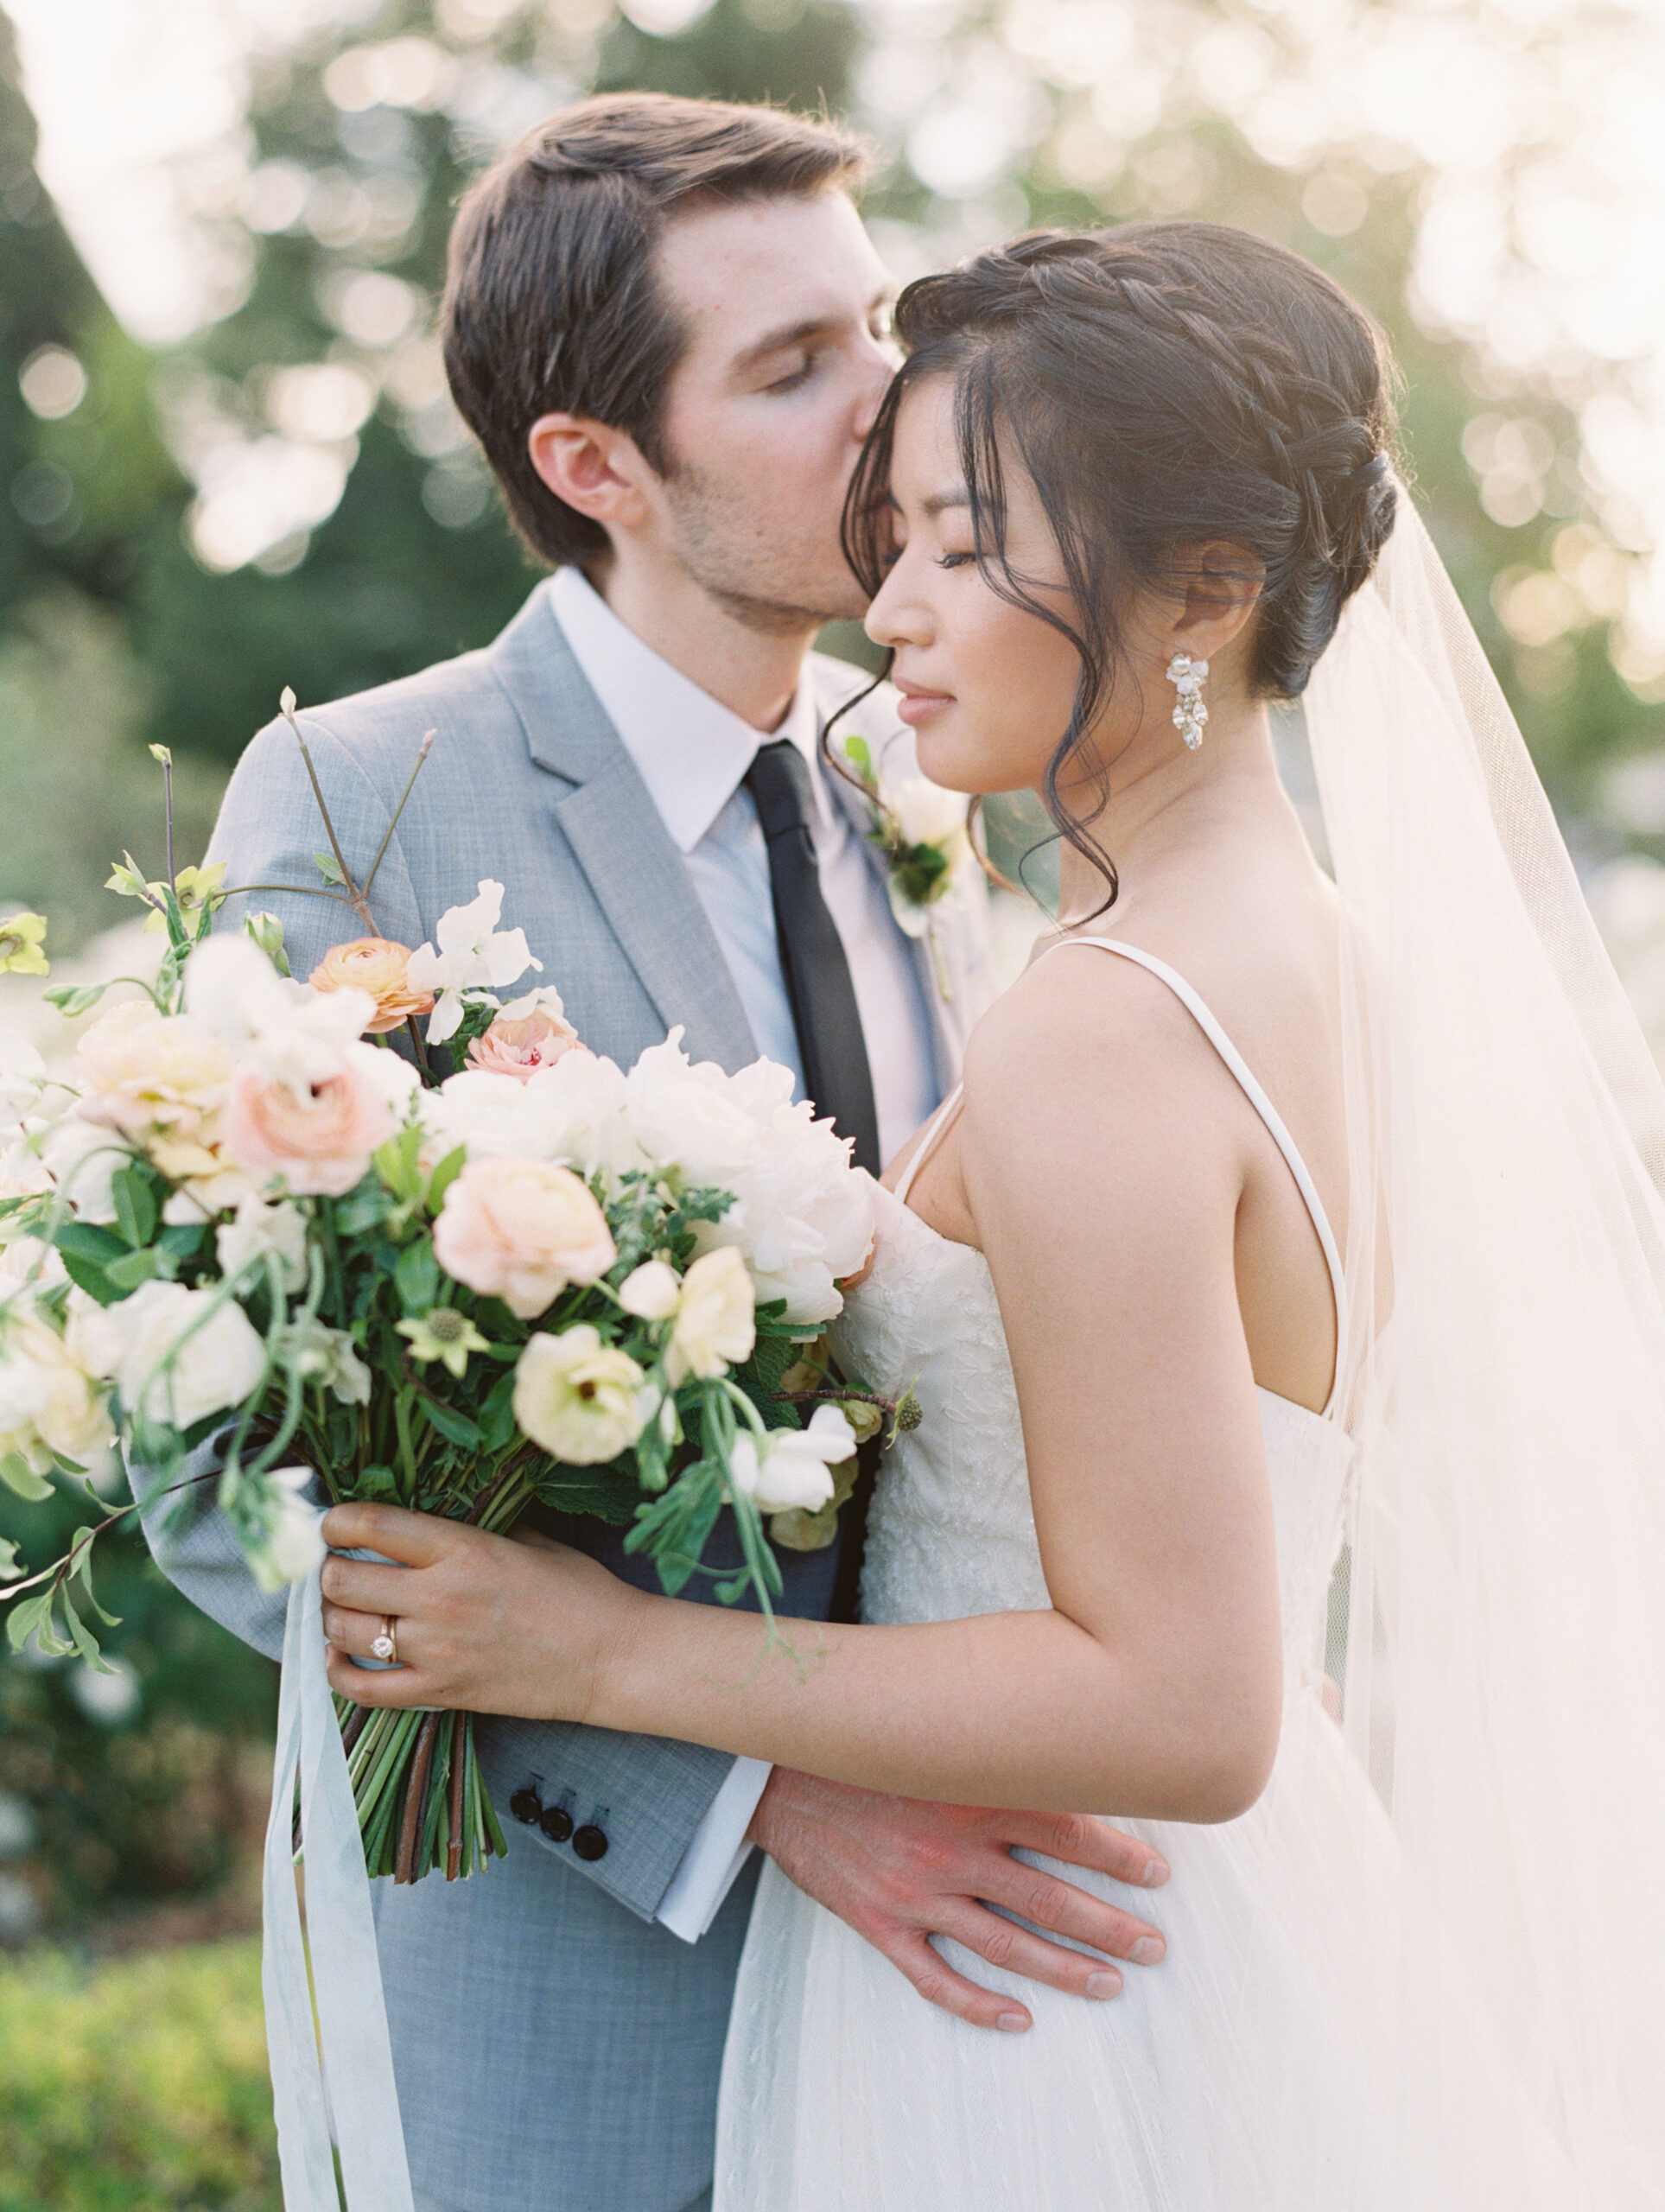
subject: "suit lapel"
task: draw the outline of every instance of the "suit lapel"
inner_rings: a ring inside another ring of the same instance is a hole
[[[667,1030],[679,1021],[686,1026],[685,1048],[693,1059],[710,1058],[734,1071],[758,1057],[750,1027],[714,931],[692,887],[682,855],[668,834],[643,780],[574,658],[544,590],[538,590],[491,651],[496,671],[518,711],[534,765],[570,786],[555,803],[555,817],[621,949]]]

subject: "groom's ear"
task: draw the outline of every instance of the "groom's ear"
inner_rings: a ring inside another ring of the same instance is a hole
[[[553,494],[570,507],[599,524],[626,530],[639,526],[650,512],[645,488],[654,474],[630,435],[587,417],[559,412],[539,416],[528,433],[528,454],[539,478]]]

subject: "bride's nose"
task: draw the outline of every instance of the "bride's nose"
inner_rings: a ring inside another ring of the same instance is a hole
[[[866,613],[864,627],[874,643],[891,651],[904,645],[922,645],[930,643],[935,630],[929,611],[915,588],[906,551],[895,558]]]

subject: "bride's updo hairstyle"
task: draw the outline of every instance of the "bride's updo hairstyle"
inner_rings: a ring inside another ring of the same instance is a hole
[[[1122,618],[1141,589],[1184,593],[1203,544],[1242,546],[1263,573],[1249,678],[1259,697],[1297,698],[1391,530],[1396,496],[1388,452],[1394,425],[1386,346],[1369,317],[1322,271],[1291,251],[1239,229],[1196,220],[1140,221],[1097,233],[1037,232],[908,285],[897,302],[896,329],[907,357],[885,397],[852,485],[843,521],[846,556],[870,594],[880,587],[891,553],[887,497],[897,413],[907,391],[935,375],[955,378],[956,430],[981,569],[993,588],[1071,638],[1083,664],[1073,714],[1048,768],[1043,796],[1059,833],[1105,873],[1114,902],[1115,870],[1058,796],[1058,783],[1072,754],[1103,778],[1084,741],[1123,664]],[[1076,620],[1064,620],[1007,559],[1001,442],[1032,476],[1060,550]]]

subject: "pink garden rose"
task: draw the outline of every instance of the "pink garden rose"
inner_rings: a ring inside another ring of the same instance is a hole
[[[484,1158],[467,1163],[447,1191],[434,1230],[435,1254],[448,1274],[483,1294],[499,1297],[523,1320],[537,1317],[569,1283],[593,1283],[613,1265],[618,1255],[601,1209],[581,1179],[566,1167],[539,1160]]]
[[[518,1020],[499,1014],[483,1035],[469,1043],[467,1055],[468,1065],[490,1072],[505,1074],[527,1083],[540,1069],[553,1065],[564,1053],[574,1049],[583,1050],[575,1030],[562,1017],[540,1008]]]
[[[343,1055],[334,1072],[314,1083],[296,1084],[266,1077],[257,1065],[244,1064],[234,1073],[221,1118],[222,1150],[257,1182],[281,1173],[290,1194],[344,1196],[368,1171],[372,1153],[394,1133],[395,1119],[372,1070],[353,1055],[374,1048],[353,1046]]]

